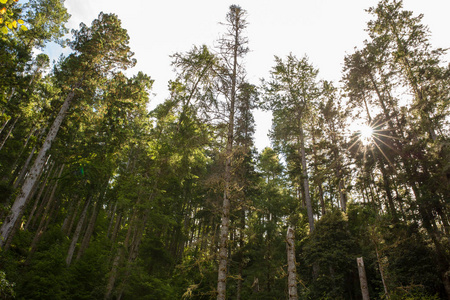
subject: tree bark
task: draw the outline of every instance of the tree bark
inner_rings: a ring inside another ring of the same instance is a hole
[[[41,220],[31,245],[30,247],[30,251],[27,260],[28,262],[31,258],[36,249],[38,243],[42,234],[46,229],[48,223],[47,219],[50,218],[51,213],[51,209],[53,204],[54,195],[56,191],[59,182],[55,182],[48,200],[45,206],[44,212],[42,214]],[[62,165],[59,174],[58,172],[58,176],[59,178],[64,168],[64,165]]]
[[[304,192],[305,199],[307,211],[307,212],[310,231],[311,234],[314,230],[314,221],[312,205],[311,196],[310,198],[309,180],[307,167],[306,156],[304,141],[304,135],[302,126],[302,122],[300,119],[299,133],[300,131],[300,151],[302,167],[302,172]]]
[[[362,257],[357,258],[357,259],[358,270],[360,281],[362,296],[363,300],[370,300],[368,287],[366,274],[364,264]]]
[[[390,297],[386,283],[384,272],[384,270],[379,253],[376,240],[375,242],[374,240],[375,249],[378,263],[378,264],[381,277],[385,293],[386,299],[390,300]]]
[[[97,219],[98,213],[99,212],[97,202],[93,204],[93,210],[86,230],[79,250],[76,257],[76,260],[79,260],[89,245],[92,235],[94,231],[95,225]]]
[[[23,212],[26,202],[30,195],[30,193],[38,178],[45,164],[47,151],[51,148],[51,145],[56,136],[60,126],[63,120],[75,93],[74,87],[66,98],[58,114],[51,127],[42,147],[41,148],[29,173],[11,209],[10,215],[4,221],[0,230],[0,247],[3,247],[4,243],[8,238],[14,225],[18,218]]]
[[[0,145],[0,150],[2,149],[7,140],[11,134],[13,129],[15,128],[15,124],[16,124],[19,118],[17,117],[16,117],[13,123],[10,127],[10,128],[4,138],[1,140]]]
[[[90,197],[86,200],[86,204],[80,217],[74,234],[70,245],[66,259],[66,264],[68,267],[71,263],[75,249],[78,240],[85,220],[88,208],[90,204],[92,197],[93,196],[88,196]]]
[[[227,140],[225,157],[226,161],[225,164],[223,205],[221,223],[219,257],[218,275],[217,292],[217,300],[226,300],[226,294],[227,265],[228,259],[228,245],[230,217],[230,198],[231,172],[231,167],[233,150],[234,130],[235,101],[236,95],[237,70],[238,64],[238,52],[240,45],[239,38],[240,27],[241,25],[240,14],[235,7],[233,18],[234,17],[233,23],[234,43],[232,46],[233,54],[233,67],[231,77],[231,83],[229,107],[228,126]]]
[[[52,162],[51,166],[48,171],[45,179],[43,182],[38,194],[36,197],[33,207],[29,215],[26,223],[24,228],[27,229],[28,229],[29,226],[36,210],[38,206],[41,196],[47,184],[47,182],[53,169],[54,165]]]
[[[295,252],[295,246],[294,229],[289,225],[287,232],[286,241],[287,251],[288,273],[288,288],[289,300],[298,300],[297,283],[296,265]]]

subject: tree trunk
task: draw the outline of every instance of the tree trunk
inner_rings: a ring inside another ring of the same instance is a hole
[[[95,225],[97,219],[98,213],[99,212],[97,202],[93,204],[93,209],[89,223],[84,235],[81,245],[76,257],[76,260],[79,260],[89,245],[92,235],[94,231]]]
[[[5,136],[0,142],[0,150],[2,149],[7,140],[11,134],[13,129],[14,129],[15,125],[17,122],[19,118],[17,117],[16,117],[13,123],[10,127],[10,128]]]
[[[228,126],[227,140],[225,158],[224,191],[221,224],[220,237],[219,260],[218,272],[217,295],[217,300],[226,300],[226,294],[227,265],[228,257],[228,242],[230,219],[230,200],[231,170],[232,156],[233,152],[235,105],[238,58],[238,49],[240,45],[239,38],[239,27],[234,27],[234,44],[232,45],[233,55],[233,68],[231,76],[231,83],[229,107]],[[241,26],[238,12],[235,11],[235,26]]]
[[[383,285],[385,293],[386,299],[390,300],[390,297],[386,283],[384,272],[384,270],[379,253],[377,243],[378,242],[374,241],[375,248],[378,264]]]
[[[289,225],[287,232],[286,240],[287,250],[288,275],[288,288],[289,300],[298,300],[297,283],[296,265],[295,252],[295,244],[294,229]]]
[[[51,166],[48,171],[45,179],[43,182],[38,194],[35,199],[35,201],[32,209],[29,215],[26,223],[24,228],[27,229],[28,229],[29,226],[39,203],[39,201],[44,190],[47,184],[47,182],[53,169],[54,165],[52,162]]]
[[[120,262],[122,255],[123,249],[121,246],[118,250],[113,262],[112,268],[109,277],[104,298],[106,300],[110,299],[114,286],[117,276],[117,274]]]
[[[46,153],[51,147],[51,145],[56,136],[62,122],[69,107],[71,101],[75,94],[74,87],[66,98],[58,114],[51,127],[42,147],[41,148],[29,173],[11,209],[10,215],[5,219],[0,230],[0,247],[2,247],[9,236],[14,225],[18,218],[23,212],[26,202],[30,195],[31,191],[43,169],[46,159]]]
[[[32,243],[30,247],[30,251],[28,255],[27,262],[29,262],[36,249],[38,243],[42,234],[46,229],[48,225],[49,221],[46,219],[50,218],[51,212],[54,210],[52,210],[54,195],[56,191],[59,182],[55,182],[48,200],[45,206],[44,212],[42,214],[41,220],[39,224],[38,228],[34,237]],[[59,178],[64,168],[63,164],[58,175]]]
[[[306,157],[304,141],[304,135],[302,126],[302,122],[300,119],[299,133],[300,131],[300,151],[302,167],[302,174],[303,180],[304,194],[306,205],[310,232],[311,234],[314,230],[314,221],[312,205],[311,196],[310,198],[309,180],[306,159]]]
[[[35,144],[32,149],[30,153],[19,174],[18,178],[14,181],[13,186],[14,189],[16,189],[23,181],[27,172],[26,172],[33,156],[34,156],[34,152],[36,148],[36,144]],[[14,180],[14,176],[12,180]]]
[[[88,208],[90,204],[92,197],[93,196],[89,196],[88,200],[86,200],[86,204],[80,217],[74,234],[70,245],[66,259],[66,264],[68,267],[71,263],[75,248],[81,232],[86,216]]]
[[[113,226],[116,215],[117,205],[117,201],[114,206],[113,210],[110,214],[110,220],[109,225],[107,230],[107,234],[106,236],[108,239],[111,235],[112,226]]]
[[[132,217],[131,217],[126,236],[123,245],[119,246],[118,250],[113,262],[110,274],[109,276],[104,299],[107,300],[111,298],[111,296],[117,277],[118,270],[119,268],[120,262],[124,253],[128,248],[128,246],[132,232],[134,228],[132,226],[137,215],[137,210],[134,210]]]
[[[362,296],[363,300],[370,300],[366,274],[364,264],[362,256],[357,259],[358,270],[360,281]]]
[[[7,119],[2,126],[0,130],[0,134],[1,134],[8,123],[9,123],[10,119]],[[2,115],[3,113],[5,111],[2,111]]]

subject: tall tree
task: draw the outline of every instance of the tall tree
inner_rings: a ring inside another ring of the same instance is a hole
[[[231,199],[232,169],[233,148],[235,128],[235,120],[236,98],[244,76],[244,71],[240,61],[244,55],[248,52],[247,41],[243,34],[247,25],[246,18],[246,11],[236,5],[232,5],[226,17],[227,32],[219,42],[219,55],[222,59],[224,81],[222,85],[222,93],[226,100],[226,111],[228,115],[225,156],[224,187],[221,228],[220,235],[219,258],[218,274],[217,295],[217,300],[225,300],[226,296],[226,289],[228,250]]]
[[[264,82],[265,93],[263,106],[268,109],[272,110],[274,116],[273,137],[276,140],[287,148],[293,148],[301,162],[301,179],[303,187],[303,193],[306,206],[310,232],[314,232],[314,224],[313,207],[310,193],[308,168],[307,161],[305,140],[306,142],[305,125],[308,121],[307,117],[312,108],[312,102],[318,99],[319,95],[319,89],[317,81],[317,76],[318,72],[308,61],[306,57],[299,60],[294,55],[290,54],[285,61],[278,57],[275,57],[275,67],[272,68],[270,81]]]
[[[125,29],[121,28],[120,20],[114,14],[106,14],[100,13],[98,19],[94,20],[91,28],[81,23],[81,29],[74,32],[74,41],[70,44],[75,53],[66,58],[62,64],[61,77],[67,80],[67,85],[64,90],[67,94],[58,114],[50,128],[44,143],[37,156],[29,174],[20,191],[11,209],[10,215],[5,219],[0,230],[1,239],[0,247],[8,237],[14,225],[22,211],[33,187],[35,185],[44,165],[46,158],[46,154],[55,138],[71,102],[80,88],[92,88],[92,80],[98,80],[107,77],[109,73],[114,72],[118,69],[125,69],[135,64],[135,60],[131,58],[133,54],[130,50],[128,44],[128,36]]]

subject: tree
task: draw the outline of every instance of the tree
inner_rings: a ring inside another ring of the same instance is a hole
[[[61,77],[67,80],[68,86],[65,87],[66,96],[58,114],[54,121],[38,154],[27,178],[22,187],[20,192],[12,206],[10,214],[3,223],[0,232],[2,238],[0,245],[7,239],[19,216],[23,212],[25,204],[29,197],[30,193],[38,178],[44,165],[46,158],[46,154],[55,138],[71,102],[79,90],[84,85],[86,89],[92,81],[92,80],[107,76],[109,73],[121,68],[126,68],[135,64],[128,46],[128,36],[125,30],[120,27],[120,22],[115,15],[110,15],[101,13],[98,19],[93,21],[91,29],[81,23],[81,29],[74,32],[74,41],[70,44],[75,53],[70,55],[62,64]]]
[[[220,41],[220,50],[219,54],[223,61],[224,75],[223,89],[222,92],[226,100],[226,110],[228,115],[226,144],[225,155],[224,188],[221,229],[220,234],[219,261],[218,271],[217,300],[225,300],[226,296],[226,285],[227,271],[229,230],[230,222],[230,206],[232,175],[232,165],[233,149],[235,126],[235,112],[236,98],[244,73],[239,61],[248,51],[247,45],[247,39],[242,35],[247,25],[245,18],[247,12],[237,5],[232,5],[227,15],[227,21],[228,31]]]
[[[309,60],[305,57],[300,60],[291,54],[283,61],[280,57],[275,57],[276,66],[272,68],[270,81],[264,83],[265,94],[264,98],[265,100],[264,107],[273,111],[274,119],[274,127],[273,138],[285,147],[294,149],[301,161],[301,171],[304,197],[306,206],[310,232],[314,232],[314,225],[313,208],[310,193],[305,141],[305,124],[307,121],[307,116],[312,107],[312,102],[318,98],[319,94],[319,90],[316,77],[319,72],[307,61]]]

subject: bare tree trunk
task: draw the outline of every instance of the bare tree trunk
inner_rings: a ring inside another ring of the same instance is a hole
[[[134,232],[129,251],[128,259],[126,265],[126,270],[125,275],[120,288],[118,292],[117,300],[120,300],[123,294],[124,289],[126,281],[127,281],[131,271],[131,265],[137,257],[140,244],[143,234],[147,221],[148,217],[148,213],[143,216],[142,220],[136,221],[134,227],[135,227]]]
[[[74,234],[72,238],[71,244],[70,244],[68,252],[66,259],[66,264],[68,267],[71,263],[75,248],[81,232],[86,216],[88,208],[90,204],[92,197],[93,196],[89,196],[88,200],[86,200],[86,204],[80,217]]]
[[[47,184],[47,182],[53,169],[54,165],[53,163],[52,163],[50,168],[47,173],[45,180],[44,180],[37,196],[36,197],[33,207],[29,215],[26,223],[24,228],[27,229],[28,229],[29,226],[39,203],[39,201],[44,190]]]
[[[36,148],[36,144],[35,144],[32,149],[30,153],[19,174],[18,178],[14,181],[13,186],[14,189],[16,189],[23,181],[27,172],[26,172],[33,156],[34,156],[34,152]],[[14,176],[13,179],[11,180],[14,180]]]
[[[120,262],[122,258],[124,250],[127,250],[131,235],[133,231],[133,224],[137,214],[137,210],[134,210],[133,214],[130,221],[125,239],[123,243],[123,245],[119,246],[118,250],[113,262],[111,271],[109,277],[104,299],[107,300],[111,298],[111,296],[117,277],[118,270],[119,268]]]
[[[299,133],[300,131],[300,149],[302,168],[302,175],[303,179],[304,193],[306,205],[310,232],[311,234],[314,230],[314,219],[313,214],[311,196],[310,198],[309,180],[306,159],[306,155],[304,141],[304,135],[302,126],[302,122],[300,119]]]
[[[54,195],[56,191],[58,185],[58,181],[56,181],[53,187],[48,201],[43,212],[40,223],[33,240],[30,249],[31,247],[27,261],[28,259],[28,262],[32,255],[35,251],[38,243],[42,234],[46,229],[46,227],[48,224],[47,219],[50,218],[50,213],[53,203]],[[58,177],[60,177],[64,168],[64,165],[62,165],[58,174]]]
[[[386,283],[385,279],[384,270],[379,253],[376,241],[374,241],[375,248],[378,264],[382,281],[385,293],[386,299],[390,300],[390,297]]]
[[[74,214],[71,217],[70,222],[66,231],[66,233],[69,237],[71,234],[72,230],[75,223],[76,218],[78,214],[78,210],[79,211],[82,204],[82,201],[77,200],[77,206],[75,212],[74,210]]]
[[[8,181],[9,181],[10,185],[12,185],[17,177],[18,173],[20,176],[19,171],[19,163],[21,159],[22,155],[26,149],[31,138],[36,130],[36,129],[37,128],[33,127],[26,139],[21,149],[19,154],[18,154],[16,159],[12,165],[12,166],[9,173],[5,174],[4,173],[3,180]],[[28,169],[29,161],[27,160],[25,164],[26,166],[25,171]],[[34,151],[36,147],[33,147],[32,153],[34,153]],[[22,171],[25,168],[21,168]],[[14,189],[17,187],[15,185]]]
[[[1,134],[8,123],[9,123],[10,119],[7,119],[2,126],[0,130],[0,134]],[[2,113],[3,115],[3,112]]]
[[[76,201],[79,205],[79,201],[71,200],[68,208],[68,212],[67,212],[62,225],[61,227],[61,231],[66,234],[67,234],[67,230],[73,215],[77,213],[79,206],[75,207],[75,203]]]
[[[94,231],[95,225],[97,219],[98,213],[98,208],[97,201],[94,205],[90,220],[88,226],[86,230],[79,250],[76,257],[76,260],[79,260],[89,245],[92,235]]]
[[[114,286],[117,276],[117,274],[120,262],[122,255],[123,249],[121,246],[118,250],[113,262],[112,268],[109,277],[104,298],[106,300],[110,299]]]
[[[357,259],[358,270],[360,281],[362,296],[363,300],[370,300],[366,274],[364,264],[362,256]]]
[[[51,127],[42,147],[41,148],[29,173],[11,209],[10,215],[4,221],[0,230],[0,247],[2,247],[9,236],[12,229],[20,214],[22,214],[25,207],[26,202],[29,197],[31,191],[43,169],[46,159],[46,153],[51,147],[51,145],[56,136],[62,122],[69,107],[71,101],[75,94],[74,87],[66,98],[58,114]]]
[[[233,52],[233,68],[231,76],[231,83],[229,107],[228,126],[227,140],[225,158],[224,190],[220,236],[219,259],[218,273],[217,294],[217,300],[226,300],[226,285],[227,273],[228,251],[229,228],[230,222],[230,198],[231,172],[231,167],[233,150],[234,130],[235,105],[237,76],[238,58],[238,49],[240,45],[239,38],[240,26],[242,26],[240,18],[240,13],[237,8],[230,7],[231,12],[230,15],[233,19],[234,25],[232,29],[234,36],[234,43],[231,47]]]
[[[295,244],[294,229],[289,225],[287,232],[286,240],[287,252],[288,274],[288,288],[289,300],[298,300],[297,283],[296,265],[295,252]]]
[[[5,136],[0,142],[0,150],[2,149],[7,140],[11,134],[13,129],[15,128],[15,124],[16,124],[19,118],[17,117],[16,117],[12,125],[11,125],[9,130]]]
[[[122,211],[120,211],[117,216],[113,232],[112,231],[111,237],[110,239],[112,243],[114,243],[118,233],[120,226],[120,225],[122,221]]]
[[[107,231],[107,237],[109,238],[111,234],[111,230],[114,223],[114,222],[116,215],[117,205],[117,201],[114,206],[113,210],[110,214],[110,220],[109,225]]]
[[[47,205],[51,198],[51,193],[56,183],[54,181],[53,185],[49,183],[47,186],[43,186],[44,190],[45,188],[45,193],[39,206],[36,213],[36,218],[32,219],[31,223],[31,227],[34,228],[39,217],[41,217]],[[54,173],[48,178],[52,177],[56,177],[56,174],[57,170],[54,170]],[[41,188],[40,193],[43,191]]]
[[[344,192],[344,189],[342,175],[339,175],[338,179],[339,181],[338,187],[339,189],[339,194],[341,209],[344,212],[346,212],[346,207],[347,201],[346,196]],[[340,173],[340,171],[337,172]]]

